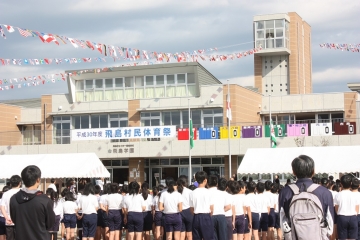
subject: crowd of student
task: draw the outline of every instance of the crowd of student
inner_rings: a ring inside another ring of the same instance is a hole
[[[47,199],[51,200],[50,207],[43,197],[42,204],[49,209],[43,227],[48,234],[47,238],[39,237],[47,235],[37,233],[31,236],[27,235],[26,239],[46,239],[56,240],[60,230],[62,239],[73,240],[76,234],[79,239],[99,239],[120,240],[124,234],[129,240],[150,240],[151,232],[155,240],[164,239],[244,240],[257,239],[268,240],[283,239],[283,233],[288,230],[284,227],[281,212],[288,214],[290,201],[293,195],[289,187],[281,185],[278,178],[273,181],[261,181],[255,182],[243,176],[241,181],[221,179],[214,175],[207,176],[206,172],[200,171],[195,174],[196,185],[188,186],[187,176],[181,176],[175,181],[170,177],[166,179],[166,186],[161,185],[153,187],[151,192],[148,183],[129,182],[130,184],[119,187],[118,183],[108,183],[102,187],[91,183],[85,184],[83,189],[77,192],[73,182],[69,182],[59,196],[54,184],[50,185],[46,192]],[[321,186],[314,189],[314,194],[320,196],[328,231],[327,239],[360,239],[358,232],[360,196],[359,190],[359,180],[351,175],[343,175],[340,180],[334,181],[333,177],[319,179],[314,177],[314,172],[305,173],[301,164],[312,164],[308,169],[314,169],[314,164],[311,158],[299,157],[298,166],[293,162],[293,169],[297,178],[296,185],[308,187],[314,182]],[[25,239],[15,235],[17,225],[25,226],[25,220],[18,217],[24,214],[35,214],[29,210],[20,211],[16,208],[24,202],[30,203],[29,196],[33,193],[39,195],[36,189],[38,185],[25,182],[22,173],[22,177],[15,175],[10,179],[10,188],[4,186],[0,203],[0,240]],[[41,227],[38,222],[29,222],[26,231],[40,231]],[[21,181],[25,183],[25,187],[20,191]],[[288,181],[286,185],[292,184]]]

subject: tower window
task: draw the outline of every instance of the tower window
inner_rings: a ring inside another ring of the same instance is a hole
[[[264,62],[267,63],[267,61]]]
[[[273,66],[270,66],[270,68],[273,68]]]
[[[267,83],[265,86],[268,87]]]
[[[279,85],[282,86],[282,84]]]
[[[268,90],[265,91],[268,92]]]
[[[279,90],[282,91],[282,89]]]
[[[284,66],[287,67],[287,65]]]
[[[279,65],[281,69],[282,66],[283,65]]]
[[[270,63],[272,63],[272,60],[270,60]]]
[[[287,89],[286,90],[287,92]]]
[[[281,62],[281,59],[278,61]]]
[[[267,69],[267,66],[265,66],[265,69]]]
[[[273,92],[273,90],[270,91]]]
[[[274,84],[271,84],[271,88],[273,85]]]
[[[287,86],[287,83],[284,85]]]

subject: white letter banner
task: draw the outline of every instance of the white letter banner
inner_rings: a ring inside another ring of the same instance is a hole
[[[119,139],[154,138],[169,138],[176,137],[176,126],[151,126],[147,127],[135,127],[113,128],[86,129],[72,129],[72,141],[91,140]]]

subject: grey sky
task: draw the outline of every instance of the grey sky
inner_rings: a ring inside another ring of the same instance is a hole
[[[336,50],[320,49],[319,44],[324,42],[335,43],[360,43],[360,32],[357,21],[360,14],[360,1],[338,0],[317,1],[303,0],[285,1],[281,0],[255,1],[226,0],[183,0],[179,1],[161,0],[147,0],[143,1],[127,0],[81,0],[73,1],[69,0],[53,1],[31,0],[0,1],[0,24],[6,24],[43,32],[57,34],[69,37],[123,47],[128,47],[159,52],[178,52],[226,46],[253,41],[252,21],[254,15],[295,11],[312,26],[313,82],[314,92],[348,91],[346,82],[360,82],[359,53],[343,52]],[[100,57],[99,52],[80,48],[76,49],[69,44],[60,46],[43,43],[37,38],[23,38],[18,32],[8,33],[5,29],[6,40],[0,38],[0,58],[65,58]],[[240,59],[218,62],[198,61],[220,80],[230,79],[242,85],[253,85],[253,55]],[[73,69],[92,68],[118,65],[123,63],[109,61],[105,63],[56,64],[35,66],[0,66],[0,79],[58,73]],[[62,93],[67,92],[66,84],[62,82],[5,91],[0,91],[0,100],[10,99],[39,97],[43,94]],[[253,47],[252,42],[218,51],[223,54],[245,51]]]

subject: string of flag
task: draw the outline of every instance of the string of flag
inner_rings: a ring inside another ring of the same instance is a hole
[[[324,43],[319,45],[321,46],[319,47],[324,48],[338,50],[344,51],[359,52],[360,52],[360,44],[347,44],[329,43]]]
[[[241,52],[236,52],[228,54],[199,54],[195,53],[191,54],[190,53],[186,54],[181,53],[179,54],[160,54],[151,58],[152,59],[159,63],[174,62],[196,62],[200,60],[205,61],[224,61],[229,59],[233,60],[239,58],[246,57],[247,55],[251,55],[262,49],[260,48],[256,48]],[[106,62],[110,60],[117,61],[121,61],[122,59],[118,57],[94,57],[90,58],[47,58],[25,59],[4,59],[0,58],[0,62],[2,66],[9,65],[16,65],[20,66],[25,65],[47,65],[55,63],[58,64],[66,63],[71,64],[81,63],[102,62]]]
[[[0,90],[9,90],[18,88],[29,87],[34,87],[50,83],[55,83],[59,81],[65,82],[68,76],[76,75],[80,75],[86,73],[95,73],[108,72],[113,70],[113,68],[138,66],[160,64],[164,61],[141,61],[139,62],[135,62],[109,67],[90,69],[75,71],[68,73],[63,73],[43,74],[35,76],[22,77],[14,78],[0,78]],[[208,55],[209,61],[221,61],[232,60],[254,54],[257,51],[261,50],[261,48],[256,49],[252,49],[244,52],[224,55]],[[182,62],[193,62],[194,58],[183,58]]]

